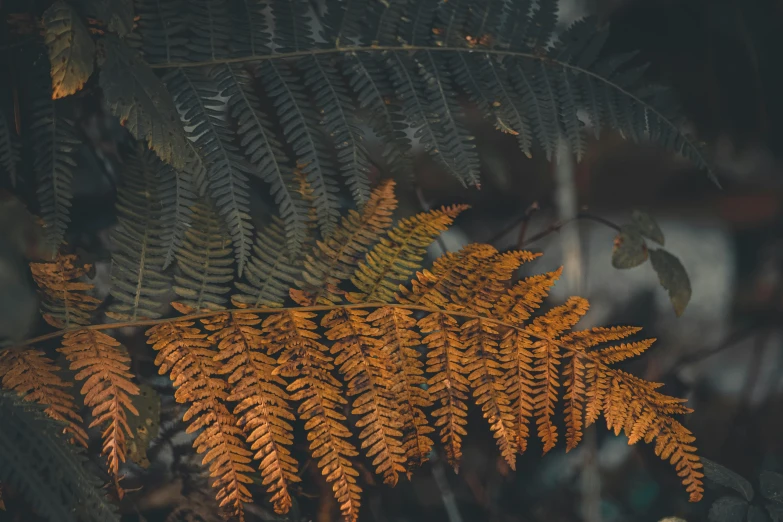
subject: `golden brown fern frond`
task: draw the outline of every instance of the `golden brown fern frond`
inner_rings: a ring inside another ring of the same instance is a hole
[[[516,325],[520,325],[529,319],[534,311],[539,308],[544,298],[548,296],[549,291],[562,274],[562,268],[555,271],[528,277],[518,282],[505,294],[501,296],[494,306],[493,315],[496,319]]]
[[[57,374],[58,368],[42,351],[31,348],[22,350],[11,349],[0,353],[0,382],[2,388],[15,391],[25,399],[46,406],[45,413],[54,419],[64,422],[66,426],[63,431],[70,437],[70,442],[87,448],[88,436],[82,426],[83,420],[77,411],[73,396],[65,390],[74,384],[65,381]]]
[[[484,315],[489,315],[490,311],[495,304],[506,292],[506,284],[521,264],[532,260],[540,256],[527,251],[511,251],[495,255],[489,259],[485,259],[476,267],[469,271],[462,269],[460,274],[461,284],[451,296],[451,309],[472,311]]]
[[[291,289],[291,298],[303,307],[318,304],[333,304],[343,300],[333,292],[339,283],[348,278],[372,245],[392,224],[391,216],[398,204],[394,193],[395,182],[391,180],[385,180],[374,190],[360,212],[351,210],[342,218],[338,227],[323,241],[318,242],[312,254],[307,256],[301,281],[296,282],[298,289]]]
[[[465,375],[464,364],[465,364],[464,349],[460,340],[460,325],[454,317],[445,313],[436,312],[419,319],[418,326],[422,333],[426,334],[422,342],[427,346],[427,371],[430,376],[427,381],[428,390],[436,408],[432,413],[435,418],[435,426],[440,428],[440,438],[445,447],[448,462],[457,472],[461,455],[461,444],[462,436],[466,435],[468,387],[469,383]]]
[[[355,398],[352,405],[352,413],[358,416],[357,427],[362,428],[359,437],[378,474],[382,475],[386,484],[393,485],[397,483],[399,472],[404,472],[405,454],[401,440],[402,419],[399,413],[399,405],[395,392],[395,366],[385,352],[381,340],[377,338],[380,332],[367,322],[368,311],[341,308],[328,312],[321,322],[321,326],[327,329],[325,335],[333,344],[330,352],[336,354],[335,363],[347,382],[347,396]]]
[[[54,261],[45,263],[30,263],[31,273],[40,290],[41,297],[42,315],[45,321],[56,328],[67,328],[89,324],[92,312],[101,304],[100,300],[86,293],[93,289],[93,285],[79,281],[91,269],[91,265],[75,266],[76,256],[58,253]]]
[[[435,430],[429,424],[423,409],[433,406],[429,391],[424,386],[427,382],[424,376],[423,365],[419,358],[419,353],[416,349],[421,343],[421,336],[415,329],[417,323],[410,310],[390,307],[382,307],[374,311],[366,318],[376,328],[384,354],[394,366],[393,374],[391,378],[393,396],[397,397],[402,434],[402,446],[408,465],[408,470],[419,466],[427,460],[434,443],[427,435]]]
[[[360,291],[348,293],[347,297],[350,302],[377,302],[388,303],[393,301],[400,284],[407,281],[416,269],[420,267],[427,248],[435,238],[449,226],[458,215],[469,207],[465,205],[456,205],[423,213],[401,220],[397,227],[389,231],[367,255],[366,259],[359,264],[350,280]]]
[[[126,458],[126,437],[134,437],[127,423],[127,412],[138,415],[138,411],[132,403],[130,396],[139,394],[139,387],[130,380],[134,377],[129,370],[129,356],[123,346],[113,338],[97,330],[81,329],[64,335],[59,351],[65,355],[70,364],[70,369],[77,372],[74,378],[78,381],[85,381],[80,392],[84,395],[84,404],[91,409],[93,419],[89,427],[102,426],[102,454],[106,457],[109,471],[117,482],[119,476],[119,466]],[[118,486],[118,493],[122,494]]]
[[[497,254],[497,250],[490,245],[477,243],[473,243],[466,246],[457,252],[447,252],[435,261],[431,270],[424,269],[416,273],[416,277],[411,282],[412,287],[409,291],[405,286],[400,285],[397,301],[403,304],[421,305],[442,308],[446,308],[449,302],[449,296],[454,295],[461,284],[464,276],[471,273],[479,267],[483,262]]]
[[[194,441],[193,445],[199,455],[205,453],[202,463],[209,466],[210,475],[214,480],[213,486],[218,490],[217,499],[221,507],[229,508],[240,520],[244,519],[244,504],[252,501],[251,494],[245,485],[253,481],[247,474],[254,471],[249,465],[251,454],[244,446],[242,430],[237,426],[237,420],[229,411],[226,405],[229,394],[227,383],[219,377],[220,365],[216,360],[216,354],[206,336],[190,320],[159,324],[147,331],[148,341],[158,353],[155,362],[159,367],[159,374],[169,374],[176,388],[175,397],[177,402],[191,404],[182,420],[189,423],[186,433],[193,433],[203,429]]]
[[[356,482],[358,473],[349,459],[358,455],[354,446],[346,440],[351,434],[345,424],[346,418],[337,409],[348,402],[341,395],[341,383],[332,376],[333,360],[329,355],[329,349],[319,341],[320,336],[316,331],[317,324],[311,320],[317,315],[311,312],[290,310],[269,316],[263,323],[264,330],[269,332],[269,341],[272,353],[282,350],[274,373],[293,380],[286,389],[292,393],[292,400],[301,401],[297,411],[304,423],[313,457],[318,459],[318,466],[332,487],[344,518],[350,522],[358,519],[361,489]]]
[[[239,418],[238,425],[244,429],[250,449],[255,452],[254,459],[259,461],[263,482],[268,488],[276,513],[287,513],[292,504],[289,488],[290,484],[301,481],[297,475],[298,464],[288,449],[293,442],[293,428],[290,423],[295,419],[288,404],[289,396],[284,390],[286,382],[274,373],[276,361],[264,353],[265,343],[261,330],[256,328],[262,321],[256,314],[235,312],[222,314],[203,320],[206,330],[216,332],[209,336],[209,341],[220,349],[215,359],[222,364],[219,373],[228,375],[228,380],[231,390],[227,400],[238,403],[233,412]]]

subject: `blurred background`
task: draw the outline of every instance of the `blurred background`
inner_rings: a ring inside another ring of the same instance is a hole
[[[498,133],[466,104],[482,163],[483,185],[480,191],[464,189],[420,152],[413,177],[398,180],[401,216],[444,204],[469,203],[473,207],[430,250],[433,257],[471,242],[490,242],[500,249],[522,246],[545,254],[523,268],[524,275],[565,267],[548,305],[556,305],[575,293],[589,299],[592,309],[578,327],[625,324],[643,326],[647,335],[659,339],[651,350],[623,367],[641,377],[665,383],[664,393],[687,398],[694,411],[683,422],[696,436],[700,454],[748,479],[755,489],[762,470],[783,473],[783,121],[783,69],[778,62],[783,45],[783,0],[561,0],[560,26],[591,13],[610,25],[609,53],[639,50],[638,61],[649,63],[649,80],[672,86],[692,126],[690,132],[706,143],[720,187],[704,172],[654,146],[635,145],[608,131],[590,143],[586,157],[579,163],[562,153],[550,164],[541,150],[528,159],[519,150],[514,136]],[[463,463],[457,476],[437,455],[409,480],[392,489],[376,483],[368,471],[363,522],[585,522],[658,521],[674,516],[689,522],[707,520],[711,503],[727,491],[709,481],[704,502],[691,505],[675,471],[646,445],[627,446],[627,439],[609,434],[601,423],[589,429],[581,446],[567,455],[562,444],[542,458],[540,445],[533,442],[512,473],[499,457],[492,437],[477,411],[471,410],[471,430],[465,442]],[[160,428],[148,452],[151,464],[147,470],[128,470],[128,480],[146,486],[123,511],[125,521],[161,521],[179,508],[182,521],[214,521],[208,485],[198,480],[189,438],[176,420],[181,411],[167,398],[162,399]],[[106,292],[109,265],[105,242],[112,223],[114,181],[111,165],[116,153],[117,125],[88,99],[82,108],[81,123],[92,144],[75,185],[83,191],[74,195],[71,242],[95,264],[94,283]],[[679,258],[689,275],[693,297],[679,318],[649,262],[623,271],[611,266],[615,227],[630,220],[633,210],[644,210],[659,222],[667,250]],[[332,494],[310,462],[292,518],[278,518],[260,506],[250,514],[258,520],[338,521]],[[127,331],[123,340],[130,349],[145,347],[138,331]],[[25,297],[17,287],[1,301],[10,310]],[[155,384],[151,361],[140,361],[134,369]],[[753,522],[776,519],[762,512]],[[0,264],[0,278],[12,271]],[[271,208],[263,200],[255,203],[260,209]],[[3,321],[0,329],[19,323]]]

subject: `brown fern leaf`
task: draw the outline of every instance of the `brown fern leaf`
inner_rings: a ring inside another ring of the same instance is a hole
[[[502,355],[501,359],[506,369],[505,379],[507,387],[506,391],[511,401],[511,411],[514,418],[514,431],[515,443],[520,453],[526,451],[529,434],[528,424],[533,416],[534,405],[533,400],[534,395],[535,379],[533,375],[533,343],[528,335],[515,329],[511,329],[504,334],[500,343],[500,347]]]
[[[318,241],[312,255],[307,256],[302,280],[295,283],[299,289],[291,289],[290,294],[293,300],[303,306],[311,306],[317,304],[331,304],[341,302],[342,298],[333,291],[341,281],[347,279],[362,260],[367,251],[392,224],[391,216],[398,204],[394,193],[395,181],[385,180],[374,190],[360,212],[350,210],[342,219],[339,226],[323,241]]]
[[[512,251],[495,255],[491,259],[485,260],[477,267],[470,271],[460,269],[462,282],[455,293],[451,294],[451,303],[450,308],[456,310],[467,310],[475,312],[481,315],[489,315],[491,310],[507,290],[506,283],[522,263],[531,261],[541,255],[526,251]]]
[[[412,316],[412,312],[401,308],[383,307],[371,313],[367,318],[378,330],[383,351],[395,366],[392,378],[394,384],[393,393],[399,404],[399,413],[402,424],[402,446],[408,465],[408,472],[417,467],[427,460],[433,446],[433,442],[427,435],[435,430],[429,426],[423,409],[431,407],[432,403],[428,390],[423,387],[427,382],[424,376],[423,364],[419,359],[419,353],[416,349],[421,343],[421,337],[415,329],[417,322]]]
[[[511,468],[515,469],[517,446],[517,438],[515,434],[514,417],[511,406],[511,400],[508,394],[503,363],[498,350],[499,333],[496,326],[492,322],[482,319],[471,319],[463,323],[461,330],[461,343],[465,348],[465,363],[463,371],[466,374],[476,400],[476,404],[481,406],[483,414],[489,423],[502,455]],[[476,302],[481,303],[480,297]]]
[[[216,497],[221,507],[229,508],[240,520],[244,520],[244,504],[252,501],[252,496],[245,485],[253,481],[247,474],[255,471],[249,465],[252,453],[244,447],[242,430],[237,426],[237,421],[225,405],[229,395],[227,383],[219,377],[220,365],[215,359],[216,355],[205,335],[190,321],[180,321],[173,323],[162,323],[147,331],[148,341],[158,353],[155,362],[159,367],[159,374],[169,374],[176,388],[175,399],[180,403],[191,403],[183,418],[185,422],[190,422],[186,433],[194,433],[204,428],[194,441],[193,445],[199,455],[205,453],[202,463],[209,466],[210,476],[214,478],[213,487],[218,490]]]
[[[69,332],[64,335],[62,345],[58,350],[65,355],[70,364],[70,369],[77,372],[74,378],[78,381],[86,380],[80,392],[84,395],[84,405],[92,409],[93,420],[88,427],[102,426],[102,454],[106,456],[109,470],[117,482],[119,476],[119,466],[126,458],[126,437],[134,438],[127,421],[127,412],[138,415],[138,411],[132,403],[130,396],[139,394],[139,387],[130,380],[134,377],[129,370],[130,359],[124,347],[113,338],[97,330],[83,329],[73,332]]]
[[[269,316],[263,323],[264,330],[269,332],[270,353],[283,350],[278,359],[278,366],[273,373],[295,379],[286,389],[292,393],[291,399],[301,401],[297,411],[308,432],[308,439],[313,457],[318,459],[318,466],[332,487],[344,518],[349,522],[355,522],[358,518],[361,489],[356,482],[358,473],[349,459],[358,455],[354,446],[346,440],[352,435],[345,425],[346,418],[337,410],[348,402],[341,395],[341,383],[329,373],[334,367],[327,347],[319,342],[320,336],[315,330],[317,326],[312,320],[317,315],[311,312],[289,310]]]
[[[533,404],[539,438],[543,441],[545,453],[552,449],[557,441],[557,430],[552,419],[558,398],[557,389],[560,385],[559,367],[564,350],[554,341],[560,333],[570,328],[586,313],[588,306],[587,301],[581,298],[572,297],[563,305],[552,309],[544,315],[537,318],[525,328],[525,332],[539,338],[533,344],[532,349],[534,358],[533,375],[534,379],[533,394]]]
[[[401,285],[396,298],[399,303],[406,304],[429,306],[440,308],[446,308],[449,302],[449,296],[454,295],[461,284],[464,276],[478,269],[480,265],[497,253],[496,249],[490,245],[477,243],[473,243],[466,246],[457,252],[447,252],[435,261],[431,270],[425,269],[416,273],[416,277],[411,282],[412,287],[410,290]]]
[[[78,281],[91,269],[91,265],[74,266],[77,256],[58,253],[54,261],[46,263],[30,263],[31,273],[41,292],[42,315],[45,321],[56,328],[69,328],[75,326],[83,326],[89,324],[92,312],[101,304],[100,300],[86,293],[93,289],[93,285]]]
[[[635,327],[620,327],[600,328],[574,332],[561,336],[558,341],[561,346],[565,344],[570,350],[563,355],[567,362],[563,372],[566,379],[564,386],[567,390],[564,396],[565,410],[567,452],[576,447],[581,440],[587,395],[586,380],[586,372],[590,373],[592,367],[589,359],[583,355],[587,349],[607,342],[625,338],[638,332],[641,328]],[[593,354],[598,358],[602,352],[612,353],[622,353],[626,344],[615,347],[605,348]],[[591,379],[596,379],[591,373]],[[653,344],[651,339],[648,344]],[[597,416],[597,412],[592,413]]]
[[[516,325],[520,325],[527,321],[535,310],[539,308],[544,298],[548,296],[550,289],[562,274],[562,267],[555,271],[529,277],[516,283],[507,293],[501,296],[495,305],[492,315],[499,320]]]
[[[606,374],[609,383],[603,407],[608,429],[614,430],[615,434],[624,431],[631,445],[642,439],[649,443],[655,440],[655,454],[664,459],[668,459],[674,466],[690,494],[691,501],[698,501],[703,495],[701,464],[695,453],[696,449],[692,444],[695,439],[690,431],[669,415],[689,413],[691,410],[682,405],[685,400],[668,396],[655,391],[662,384],[648,382],[626,373],[598,364],[598,371]]]
[[[427,334],[422,341],[427,347],[427,372],[430,376],[427,381],[428,390],[437,409],[431,413],[435,418],[435,426],[440,428],[440,438],[445,447],[448,462],[457,472],[461,455],[461,439],[466,433],[467,401],[469,383],[464,370],[465,358],[464,349],[460,340],[460,327],[455,318],[444,313],[436,312],[428,315],[419,320],[418,325],[421,332]]]
[[[0,383],[4,389],[15,391],[26,400],[46,406],[45,413],[54,419],[65,423],[64,433],[68,435],[71,443],[80,445],[86,448],[88,444],[88,436],[82,426],[83,420],[77,411],[73,396],[65,390],[74,384],[64,381],[56,372],[60,369],[41,351],[33,348],[22,350],[9,349],[0,354]]]
[[[231,388],[227,401],[239,402],[233,413],[239,417],[238,425],[244,429],[251,450],[256,451],[254,459],[259,461],[263,482],[268,488],[275,511],[281,514],[288,512],[292,504],[289,488],[290,484],[301,481],[297,475],[298,464],[288,449],[293,442],[293,428],[289,422],[296,420],[288,404],[288,394],[284,391],[285,381],[273,373],[277,362],[262,351],[265,345],[261,330],[255,327],[262,322],[256,314],[235,312],[221,314],[202,320],[206,330],[216,332],[209,336],[209,341],[217,346],[219,350],[216,360],[222,364],[219,373],[228,375],[228,382]]]
[[[393,301],[400,284],[408,281],[414,270],[420,266],[428,247],[435,238],[449,227],[457,216],[469,207],[465,205],[456,205],[423,213],[401,220],[398,226],[390,231],[367,255],[366,259],[359,264],[350,280],[360,291],[348,293],[347,297],[350,302],[377,302],[388,303]]]
[[[380,332],[366,321],[368,311],[339,308],[326,313],[320,325],[327,329],[325,336],[333,342],[331,353],[336,354],[335,363],[345,377],[347,385],[347,396],[355,398],[352,405],[352,413],[358,416],[357,427],[363,428],[359,435],[363,448],[367,448],[367,456],[372,459],[377,473],[383,476],[384,482],[390,485],[396,485],[399,472],[405,472],[405,451],[402,446],[402,420],[399,413],[400,405],[394,392],[395,366],[384,351],[382,343],[378,338]]]

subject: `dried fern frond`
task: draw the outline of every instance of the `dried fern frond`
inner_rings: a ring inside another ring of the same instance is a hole
[[[45,321],[56,328],[69,328],[75,326],[89,324],[91,315],[102,301],[86,293],[93,289],[93,285],[79,281],[91,270],[91,265],[84,264],[76,267],[74,263],[77,259],[76,255],[58,253],[54,261],[47,263],[30,263],[30,267],[33,278],[40,289],[42,315]]]
[[[44,411],[48,416],[65,424],[63,431],[69,436],[71,443],[87,447],[88,436],[82,426],[83,420],[78,413],[73,397],[65,389],[74,385],[65,381],[57,374],[58,368],[42,351],[35,349],[16,350],[11,349],[0,353],[0,386],[5,389],[14,391],[26,400],[40,404],[46,407]]]
[[[702,473],[692,434],[673,417],[690,411],[681,399],[660,394],[659,386],[619,370],[613,365],[645,352],[654,341],[634,339],[638,327],[573,329],[589,308],[586,300],[576,296],[544,312],[538,310],[561,270],[513,282],[518,266],[539,256],[525,251],[498,252],[491,245],[471,245],[437,259],[429,270],[419,270],[428,246],[466,206],[447,207],[410,217],[389,229],[394,200],[391,183],[375,189],[362,211],[351,213],[303,262],[289,259],[282,225],[277,221],[259,236],[255,255],[247,265],[247,282],[236,283],[240,293],[231,296],[237,309],[223,309],[228,274],[194,262],[214,257],[192,254],[180,267],[189,281],[183,302],[172,303],[186,317],[147,320],[149,341],[158,352],[156,364],[175,381],[177,401],[190,405],[185,417],[191,432],[202,430],[194,445],[210,468],[220,505],[240,517],[251,498],[249,489],[254,459],[277,512],[284,513],[292,506],[292,484],[298,481],[297,462],[290,453],[294,420],[303,422],[312,457],[330,485],[346,521],[358,520],[361,489],[353,459],[359,455],[343,408],[350,407],[362,452],[385,482],[392,485],[427,459],[436,438],[445,446],[446,460],[458,470],[469,404],[479,406],[508,465],[515,468],[517,455],[526,451],[532,430],[549,452],[561,438],[555,413],[562,402],[567,452],[580,443],[584,429],[603,415],[610,430],[625,433],[631,443],[656,441],[655,453],[673,463],[693,501],[702,498]],[[75,369],[85,365],[77,380],[93,374],[83,389],[89,407],[110,383],[119,394],[120,407],[131,392],[126,360],[113,339],[100,333],[107,325],[65,331],[64,348]],[[182,253],[218,243],[219,231],[209,240],[187,234]],[[297,284],[289,293],[298,306],[284,307],[285,284]],[[106,451],[122,454],[117,449],[124,439],[103,442]],[[107,352],[104,360],[97,359],[95,350]],[[220,258],[231,260],[224,247]],[[214,217],[209,230],[219,229]]]
[[[115,508],[109,503],[100,487],[100,481],[86,471],[86,459],[75,452],[75,448],[66,442],[62,435],[63,425],[45,415],[38,406],[28,401],[24,401],[12,392],[0,390],[0,417],[3,421],[0,425],[0,482],[9,485],[19,492],[40,515],[48,519],[66,522],[116,522],[120,520]]]
[[[266,346],[261,330],[256,328],[262,321],[257,315],[249,313],[226,313],[203,320],[206,330],[214,332],[209,338],[210,342],[217,345],[220,353],[214,358],[222,364],[219,373],[227,375],[231,391],[228,400],[238,403],[233,412],[238,417],[238,424],[245,431],[250,449],[256,452],[252,458],[259,462],[263,483],[268,486],[276,512],[287,513],[292,504],[289,485],[301,481],[297,474],[298,462],[291,456],[289,448],[293,442],[293,428],[291,423],[295,418],[288,404],[289,396],[284,390],[286,382],[274,373],[276,361],[264,353]]]
[[[109,471],[117,482],[119,479],[119,465],[125,461],[126,449],[126,437],[134,438],[127,421],[128,412],[138,416],[138,411],[132,403],[130,397],[139,393],[138,386],[131,381],[133,376],[129,370],[129,357],[123,346],[113,338],[99,331],[84,329],[65,334],[59,351],[65,355],[70,364],[69,368],[77,372],[74,378],[78,381],[85,381],[81,390],[86,408],[91,408],[92,420],[89,427],[101,426],[102,430],[102,453],[106,458]],[[119,495],[122,491],[117,484]]]
[[[189,422],[187,433],[193,433],[203,429],[194,441],[193,446],[199,454],[205,453],[202,464],[209,465],[210,474],[214,479],[214,487],[218,490],[217,499],[221,507],[228,507],[243,520],[244,504],[252,501],[251,495],[245,484],[253,482],[247,474],[255,471],[249,465],[252,453],[245,448],[241,430],[237,425],[237,421],[225,404],[229,395],[226,382],[219,377],[220,366],[205,334],[201,333],[191,320],[157,325],[147,331],[148,341],[158,353],[155,362],[160,368],[160,374],[169,373],[176,389],[175,398],[179,403],[191,403],[182,420]]]
[[[359,264],[350,281],[360,290],[348,294],[347,299],[352,302],[391,302],[400,283],[407,281],[423,259],[427,248],[439,233],[445,230],[461,212],[470,207],[466,205],[457,205],[427,212],[402,220],[398,226],[390,231],[367,255],[366,259]]]
[[[344,518],[350,522],[355,522],[358,517],[361,489],[356,482],[358,472],[349,459],[358,455],[354,446],[347,440],[351,433],[345,425],[346,418],[338,409],[347,403],[341,392],[341,383],[332,376],[333,360],[328,354],[329,349],[319,341],[320,335],[314,331],[317,325],[312,320],[316,315],[310,312],[291,310],[269,316],[263,323],[264,329],[270,332],[268,337],[271,354],[282,350],[274,374],[294,380],[287,387],[292,400],[301,401],[297,411],[300,419],[304,421],[311,452],[327,481],[330,482]]]

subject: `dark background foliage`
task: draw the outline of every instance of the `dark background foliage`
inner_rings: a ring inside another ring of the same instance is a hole
[[[573,186],[579,207],[613,222],[627,221],[633,209],[644,209],[659,219],[671,250],[681,258],[693,282],[693,300],[683,316],[677,319],[648,265],[618,272],[610,263],[614,231],[597,222],[579,220],[529,246],[546,254],[529,269],[538,273],[560,264],[581,266],[580,281],[559,284],[558,299],[577,288],[592,302],[591,322],[639,324],[659,339],[656,348],[628,368],[642,377],[666,383],[666,393],[688,397],[695,412],[684,423],[696,434],[701,454],[755,481],[762,470],[783,472],[783,354],[780,328],[783,309],[783,114],[783,71],[778,62],[783,43],[783,1],[774,0],[594,0],[563,4],[564,17],[570,10],[597,12],[611,25],[610,51],[641,50],[637,60],[650,63],[649,78],[672,86],[700,138],[708,143],[722,190],[689,164],[651,146],[634,145],[610,133],[589,144],[587,157],[573,169]],[[535,444],[519,461],[516,474],[507,469],[499,458],[489,433],[474,421],[459,476],[437,459],[392,490],[380,484],[367,488],[363,520],[376,522],[571,521],[655,521],[674,515],[689,521],[706,520],[710,503],[724,491],[719,487],[709,488],[704,502],[692,506],[668,464],[659,461],[648,446],[629,446],[600,427],[587,435],[583,448],[565,455],[562,445],[542,459]],[[400,183],[401,206],[406,213],[441,204],[464,202],[474,207],[439,244],[439,248],[453,248],[470,241],[493,241],[500,248],[513,246],[521,236],[534,237],[557,221],[557,201],[564,188],[540,151],[530,160],[520,153],[513,137],[497,134],[477,114],[471,124],[479,142],[484,180],[481,190],[465,189],[422,154],[418,155],[414,182]],[[97,262],[96,281],[106,280],[103,238],[113,224],[113,178],[107,162],[96,160],[117,155],[117,132],[93,100],[83,100],[79,123],[92,139],[92,169],[79,170],[81,193],[75,193],[70,241]],[[124,520],[161,520],[185,499],[194,510],[210,501],[188,456],[190,441],[178,438],[173,405],[164,397],[160,442],[149,451],[153,464],[145,474],[130,474],[128,481],[144,487],[133,505],[123,506]],[[307,465],[298,508],[304,520],[337,521],[330,491],[311,466]],[[579,258],[569,257],[565,230],[579,231]],[[150,362],[138,361],[136,371],[150,377],[156,373]],[[23,512],[10,509],[0,520],[29,520]],[[259,520],[277,520],[261,507],[252,515]],[[125,339],[131,350],[143,340]],[[15,2],[4,0],[0,9],[10,9]],[[268,209],[268,201],[254,203]]]

